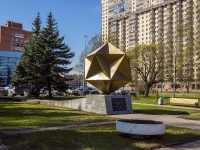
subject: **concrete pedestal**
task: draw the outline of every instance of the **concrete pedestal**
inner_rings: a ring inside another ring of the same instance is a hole
[[[38,103],[39,104],[43,104],[60,107],[64,107],[76,109],[88,112],[92,112],[100,114],[110,115],[121,114],[129,114],[133,113],[131,99],[132,98],[128,95],[86,95],[86,98],[77,99],[71,100],[61,101],[43,100],[30,100],[30,102]]]
[[[85,105],[86,107],[84,111],[93,112],[100,114],[112,115],[119,114],[129,114],[133,113],[131,99],[130,95],[86,95],[86,101]]]

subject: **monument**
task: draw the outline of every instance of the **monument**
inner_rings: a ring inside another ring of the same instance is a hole
[[[102,91],[104,95],[87,95],[86,98],[86,109],[88,109],[94,112],[102,114],[122,114],[131,113],[133,112],[132,108],[131,97],[128,95],[109,95],[113,92],[118,89],[122,87],[126,84],[132,81],[131,75],[131,71],[129,62],[128,58],[125,53],[120,50],[111,44],[111,43],[107,43],[102,46],[85,57],[85,75],[86,81],[97,88]]]

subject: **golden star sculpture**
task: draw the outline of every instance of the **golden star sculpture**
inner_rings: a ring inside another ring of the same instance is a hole
[[[128,58],[125,54],[125,53],[120,50],[111,44],[110,43],[106,43],[106,44],[97,49],[85,57],[85,77],[87,82],[88,82],[100,90],[105,94],[110,94],[116,90],[120,88],[126,84],[132,81],[131,74],[130,64]]]

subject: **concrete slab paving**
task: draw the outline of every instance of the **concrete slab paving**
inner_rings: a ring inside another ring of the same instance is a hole
[[[198,141],[191,142],[176,146],[172,147],[169,147],[157,149],[155,150],[200,150],[200,140],[196,140]]]
[[[109,117],[113,117],[121,119],[133,119],[150,120],[161,121],[165,123],[167,125],[173,126],[180,127],[188,128],[196,130],[200,130],[200,121],[190,120],[185,120],[187,119],[178,118],[182,115],[157,115],[141,114],[136,114],[132,113],[134,114],[114,115]]]
[[[110,116],[111,117],[115,117],[121,119],[133,119],[146,120],[150,120],[161,121],[165,123],[166,125],[178,127],[182,127],[200,131],[200,121],[192,120],[188,120],[180,118],[180,117],[184,115],[158,115],[140,114],[135,113],[131,114],[126,114]],[[157,149],[158,150],[200,150],[200,140],[198,140],[196,141],[187,143],[178,145],[177,146],[161,148]],[[165,106],[168,107],[175,107],[179,108],[180,106]],[[183,109],[188,109],[191,107],[181,107]],[[200,109],[200,108],[191,108],[194,109]],[[161,107],[165,107],[163,104]],[[152,104],[146,104],[149,105],[154,105]]]

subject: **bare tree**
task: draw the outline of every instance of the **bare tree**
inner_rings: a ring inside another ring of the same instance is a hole
[[[189,93],[189,89],[191,84],[194,80],[194,57],[195,53],[194,46],[195,41],[194,36],[195,36],[194,31],[194,3],[192,0],[188,2],[188,7],[186,11],[187,13],[187,15],[185,15],[185,19],[183,25],[183,38],[186,44],[184,45],[183,54],[184,59],[183,64],[183,82],[185,83],[187,91],[187,93]]]
[[[150,89],[153,85],[162,81],[163,81],[163,75],[162,77],[163,67],[163,58],[164,60],[163,51],[163,46],[154,44],[149,44],[151,45],[139,45],[135,47],[132,51],[128,51],[127,54],[132,64],[131,68],[134,69],[131,71],[135,71],[145,83],[146,86],[145,93],[146,98],[149,94]]]
[[[84,73],[84,60],[86,55],[87,55],[101,46],[102,46],[101,37],[101,35],[100,34],[96,34],[87,42],[85,52],[82,52],[79,56],[79,61],[76,65],[75,63],[74,70],[82,74]]]

